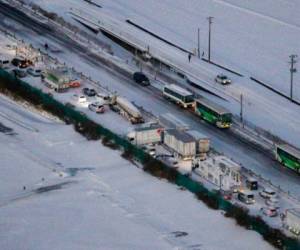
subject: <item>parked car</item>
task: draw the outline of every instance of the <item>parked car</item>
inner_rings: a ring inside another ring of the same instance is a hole
[[[21,65],[22,59],[18,58],[13,58],[11,62],[12,65],[18,67],[19,67],[20,63]]]
[[[263,214],[269,217],[276,217],[278,214],[278,212],[276,208],[272,207],[262,207],[261,210]]]
[[[154,156],[155,156],[156,152],[156,150],[155,145],[144,145],[143,148],[149,155]]]
[[[215,81],[215,82],[219,83],[223,85],[227,85],[231,83],[231,81],[226,75],[220,74],[216,76]]]
[[[0,62],[0,68],[7,69],[9,68],[10,62],[9,60],[5,59],[1,59]]]
[[[265,203],[267,203],[265,204],[271,207],[278,208],[276,209],[280,208],[279,203],[279,199],[278,199],[274,197],[269,198],[271,199],[266,199]]]
[[[105,111],[104,105],[102,103],[96,102],[94,103],[92,103],[88,105],[88,108],[92,111],[96,112],[97,113],[104,113]]]
[[[247,178],[246,181],[246,185],[248,189],[253,190],[257,190],[258,188],[258,183],[256,179],[252,178]]]
[[[7,44],[6,47],[7,50],[16,50],[17,46],[15,45]]]
[[[97,93],[96,96],[96,98],[102,99],[105,100],[105,101],[110,99],[109,95],[104,93]]]
[[[42,74],[42,70],[40,69],[28,68],[27,71],[27,73],[34,77],[40,77]]]
[[[80,80],[74,79],[70,81],[68,85],[70,86],[68,87],[75,88],[82,86],[81,85],[81,84]]]
[[[83,88],[83,90],[82,90],[84,94],[90,97],[92,97],[96,95],[97,94],[95,90],[93,89],[87,88]]]
[[[267,188],[263,189],[263,190],[259,192],[260,196],[265,199],[269,199],[273,197],[276,197],[276,192],[268,188]]]
[[[11,64],[17,67],[22,68],[27,68],[29,66],[34,64],[30,61],[30,60],[18,58],[14,58],[13,60],[12,58]]]
[[[12,72],[13,73],[15,77],[22,78],[26,77],[27,75],[26,71],[25,70],[17,69],[13,69]]]
[[[83,103],[87,102],[87,100],[86,96],[82,95],[80,95],[74,94],[73,97],[73,99],[79,103]]]
[[[221,194],[223,198],[223,199],[227,200],[231,200],[232,198],[232,191],[229,191],[221,190]]]
[[[254,194],[250,192],[246,191],[239,191],[238,194],[238,200],[239,200],[244,203],[247,204],[253,204],[255,203]]]
[[[143,86],[147,86],[150,85],[150,82],[148,78],[144,73],[140,72],[135,72],[133,75],[133,80],[137,83]]]

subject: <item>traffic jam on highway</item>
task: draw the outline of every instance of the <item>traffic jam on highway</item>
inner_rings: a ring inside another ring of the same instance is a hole
[[[231,159],[212,150],[210,138],[196,130],[191,130],[189,126],[171,113],[163,114],[158,117],[149,117],[132,102],[110,90],[104,88],[92,80],[45,55],[25,44],[1,34],[5,42],[1,44],[0,67],[4,70],[32,85],[52,95],[58,100],[80,110],[99,123],[107,125],[119,123],[119,128],[115,127],[116,130],[134,144],[142,148],[154,157],[163,161],[169,165],[190,176],[212,190],[216,190],[222,194],[225,199],[249,209],[250,213],[264,217],[268,223],[277,228],[284,228],[298,236],[300,232],[300,217],[299,202],[283,192],[277,192],[270,183],[261,178],[256,178],[243,170],[242,166]],[[189,109],[204,120],[221,129],[228,129],[231,125],[231,115],[229,111],[203,98],[195,99],[192,93],[185,89],[174,84],[164,86],[161,95],[182,108]],[[133,80],[143,88],[152,84],[149,78],[142,72],[135,72],[132,76]],[[112,115],[105,116],[108,112]],[[110,121],[105,123],[105,119]]]

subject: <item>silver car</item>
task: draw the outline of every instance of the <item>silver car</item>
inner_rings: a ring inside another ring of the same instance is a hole
[[[265,199],[275,198],[277,196],[275,191],[271,190],[273,189],[266,188],[261,191],[259,193],[260,196]]]
[[[27,69],[27,73],[34,77],[40,77],[42,73],[42,70],[38,69],[31,68]]]
[[[98,113],[104,113],[105,111],[104,105],[102,103],[96,102],[94,103],[92,103],[88,105],[88,108],[92,111]]]
[[[226,75],[220,74],[216,76],[215,81],[215,82],[219,83],[223,85],[227,85],[231,83],[231,81]]]

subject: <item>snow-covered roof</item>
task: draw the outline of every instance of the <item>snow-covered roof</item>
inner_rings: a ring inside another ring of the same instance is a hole
[[[249,191],[251,190],[246,189],[239,192],[242,193],[246,195],[254,195],[253,192]]]
[[[299,160],[300,158],[300,150],[297,149],[287,144],[280,144],[282,145],[277,145],[277,148],[283,149],[283,150],[292,155],[298,158]]]
[[[173,136],[178,140],[184,143],[186,143],[195,142],[195,138],[187,133],[186,132],[175,129],[168,129],[170,130],[166,130],[165,133]]]
[[[189,130],[185,132],[192,136],[195,140],[205,139],[209,139],[209,138],[208,136],[203,134],[196,130]]]
[[[218,104],[211,101],[203,97],[199,97],[196,99],[196,103],[201,103],[213,110],[222,115],[223,114],[227,114],[231,113],[231,112],[222,106],[218,105]]]
[[[153,125],[145,126],[138,126],[133,130],[136,131],[143,131],[152,130],[163,129],[161,128],[163,127],[158,124],[151,124]]]
[[[174,84],[170,84],[170,85],[164,87],[171,90],[180,94],[180,95],[187,96],[193,95],[193,93],[192,93],[186,89],[183,88],[179,86]]]
[[[226,165],[226,167],[238,170],[242,169],[241,168],[241,166],[227,157],[225,156],[219,155],[221,156],[215,156],[213,159],[214,161],[219,163],[219,164],[221,163],[225,165]]]

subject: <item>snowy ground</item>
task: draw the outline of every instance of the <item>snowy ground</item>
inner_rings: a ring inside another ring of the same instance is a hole
[[[58,121],[40,115],[13,103],[5,97],[0,96],[0,112],[6,116],[0,116],[0,124],[12,129],[10,135],[0,132],[0,145],[1,151],[0,164],[2,173],[0,181],[1,192],[0,197],[0,249],[7,249],[176,249],[252,249],[254,241],[256,249],[272,249],[258,234],[236,226],[232,220],[224,218],[219,211],[212,211],[196,200],[189,192],[185,192],[166,182],[155,179],[120,157],[120,152],[103,147],[100,142],[91,142],[76,134],[71,126],[67,126]]]
[[[206,0],[185,2],[165,0],[158,2],[152,0],[140,2],[136,0],[125,1],[94,1],[102,5],[102,9],[89,4],[84,1],[52,1],[34,0],[34,2],[49,10],[59,13],[70,21],[75,22],[68,13],[71,7],[74,12],[80,10],[84,15],[96,20],[108,21],[107,16],[111,17],[110,22],[118,26],[121,32],[129,33],[137,39],[150,46],[150,50],[157,49],[161,51],[164,57],[209,83],[213,85],[213,78],[220,70],[194,58],[191,64],[187,64],[187,56],[183,53],[174,50],[124,23],[127,18],[137,23],[172,42],[190,50],[196,47],[196,28],[201,27],[201,48],[207,56],[206,42],[207,32],[206,16],[214,16],[212,54],[212,59],[217,62],[231,67],[244,74],[244,78],[237,77],[229,74],[233,80],[233,84],[224,88],[220,86],[211,86],[226,93],[229,102],[220,102],[228,107],[234,113],[238,115],[240,111],[239,96],[243,92],[244,100],[244,119],[253,123],[299,147],[300,111],[299,107],[253,82],[248,77],[253,76],[269,84],[289,95],[289,66],[287,62],[290,54],[300,52],[296,41],[299,40],[300,34],[295,10],[299,4],[295,0],[285,4],[278,0],[273,3],[271,10],[264,7],[268,4],[256,1],[241,3],[234,1],[210,1]],[[295,78],[294,97],[300,100],[300,89],[297,83],[298,77],[296,73]],[[179,22],[174,23],[178,16],[185,17]]]

